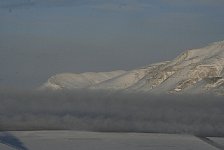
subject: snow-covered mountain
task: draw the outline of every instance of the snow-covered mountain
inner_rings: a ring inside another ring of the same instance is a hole
[[[188,50],[177,57],[173,60],[149,65],[149,66],[138,68],[134,70],[126,71],[118,71],[106,72],[94,73],[92,72],[79,74],[71,73],[60,74],[50,77],[46,83],[40,89],[81,89],[83,88],[91,90],[105,90],[116,91],[137,92],[170,93],[201,93],[208,92],[221,94],[224,93],[224,73],[223,69],[224,65],[224,41],[220,41],[211,44],[205,47],[197,49]]]
[[[120,70],[116,70],[118,71],[105,72],[101,72],[97,73],[93,72],[88,72],[79,74],[71,73],[64,73],[55,75],[49,78],[47,82],[42,86],[39,88],[44,89],[51,89],[55,90],[62,89],[76,89],[87,88],[100,83],[116,77],[120,75],[125,73],[127,71]]]

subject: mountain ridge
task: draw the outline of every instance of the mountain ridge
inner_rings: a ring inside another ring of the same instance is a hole
[[[79,89],[100,90],[115,91],[138,92],[157,93],[192,93],[190,94],[199,93],[208,93],[208,92],[220,94],[224,94],[224,70],[223,72],[224,64],[224,41],[218,41],[210,44],[206,47],[188,50],[184,52],[171,61],[167,61],[153,64],[143,67],[127,71],[121,70],[109,72],[90,73],[74,74],[70,73],[69,75],[63,77],[62,78],[63,74],[58,74],[49,78],[47,82],[40,89],[66,89],[70,90]],[[87,78],[83,78],[86,74]]]

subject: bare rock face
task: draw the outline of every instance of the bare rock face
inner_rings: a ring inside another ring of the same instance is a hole
[[[119,71],[96,73],[70,74],[61,74],[53,76],[42,86],[42,89],[76,89],[85,88],[91,90],[97,89],[98,90],[123,91],[128,92],[168,93],[198,93],[209,92],[214,93],[223,94],[224,88],[224,73],[223,69],[224,65],[224,41],[220,41],[211,44],[203,48],[188,50],[177,57],[174,60],[158,63],[128,71]]]

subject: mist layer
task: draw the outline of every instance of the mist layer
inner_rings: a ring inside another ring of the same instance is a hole
[[[114,93],[110,93],[99,91],[71,91],[51,92],[7,90],[2,89],[0,92],[0,130],[51,130],[58,129],[81,130],[95,131],[116,132],[144,132],[167,133],[177,133],[190,134],[204,136],[224,136],[224,102],[222,96],[202,95],[183,95],[179,96],[169,95],[128,94]]]

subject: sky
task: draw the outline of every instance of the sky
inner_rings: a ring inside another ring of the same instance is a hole
[[[224,0],[0,0],[0,87],[16,87],[25,88],[36,87],[47,80],[51,76],[58,73],[67,72],[74,72],[78,73],[92,71],[108,71],[122,69],[126,70],[133,69],[153,63],[172,59],[188,49],[197,48],[205,46],[212,42],[224,40]]]

